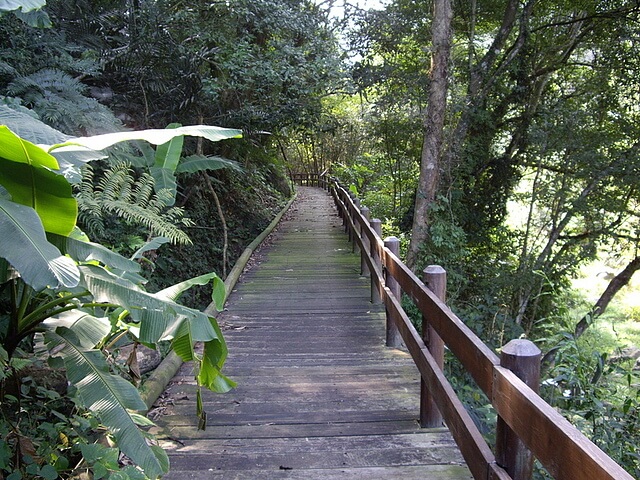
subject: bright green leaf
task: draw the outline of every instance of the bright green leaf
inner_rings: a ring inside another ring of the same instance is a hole
[[[57,248],[47,241],[40,219],[35,211],[31,208],[8,201],[0,199],[0,254],[18,271],[25,282],[37,291],[47,287],[56,288],[61,286],[68,287],[77,287],[80,277],[78,268],[70,258],[63,256]]]
[[[194,173],[207,170],[216,170],[224,168],[230,168],[237,171],[242,171],[242,167],[237,162],[218,156],[191,155],[191,156],[185,158],[178,166],[177,173]]]
[[[169,142],[172,138],[183,135],[202,137],[214,142],[226,139],[235,138],[241,138],[242,134],[241,130],[220,127],[202,125],[186,126],[173,129],[151,129],[139,131],[121,132],[98,135],[90,137],[80,137],[72,139],[64,143],[50,146],[50,152],[63,147],[69,147],[70,151],[74,147],[85,147],[94,150],[102,150],[117,143],[132,140],[144,140],[155,145],[160,145]]]
[[[61,175],[56,174],[49,169],[58,169],[58,164],[55,158],[37,146],[19,137],[5,126],[0,126],[0,183],[8,192],[14,202],[31,207],[38,213],[46,231],[63,235],[68,235],[76,225],[77,211],[77,203],[72,194],[72,188],[68,181]]]
[[[15,10],[20,9],[24,12],[36,9],[40,9],[46,5],[46,0],[0,0],[0,11],[6,12]]]

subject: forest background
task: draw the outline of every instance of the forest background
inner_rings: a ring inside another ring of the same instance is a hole
[[[94,240],[128,257],[153,236],[162,235],[170,241],[147,253],[143,266],[148,291],[157,291],[181,279],[214,271],[223,277],[233,261],[291,195],[288,172],[329,172],[351,187],[384,225],[384,234],[400,237],[410,265],[417,271],[430,264],[440,264],[448,270],[448,304],[493,349],[523,335],[535,341],[545,353],[542,395],[634,475],[640,477],[639,381],[636,360],[640,354],[640,301],[631,281],[639,268],[640,6],[637,1],[448,1],[394,0],[369,11],[347,2],[126,0],[47,1],[45,8],[24,13],[33,2],[1,1],[0,29],[0,123],[21,126],[15,115],[28,114],[65,135],[91,135],[122,130],[200,124],[242,129],[243,139],[213,143],[186,138],[181,163],[194,156],[220,159],[216,168],[175,167],[172,175],[150,168],[144,145],[112,148],[108,159],[90,162],[74,186],[79,208],[78,225]],[[481,427],[495,420],[488,403],[450,361],[449,372]],[[172,187],[174,201],[157,200],[157,215],[139,215],[132,190],[143,184]],[[182,299],[190,306],[201,309],[210,301],[203,288],[193,288]],[[426,191],[420,173],[428,164],[435,175]],[[38,143],[38,133],[27,123],[20,136]],[[411,234],[417,220],[426,222],[420,236]],[[415,219],[414,206],[426,199],[426,209]],[[446,23],[436,43],[437,19]]]

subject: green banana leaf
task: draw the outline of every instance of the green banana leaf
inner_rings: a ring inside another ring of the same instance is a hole
[[[66,141],[72,137],[61,132],[51,127],[34,117],[35,113],[23,107],[16,109],[0,104],[0,125],[5,125],[14,133],[23,139],[39,146],[57,144]],[[81,180],[80,167],[91,160],[106,158],[103,153],[86,149],[82,151],[67,152],[57,151],[52,153],[58,162],[60,172],[70,183],[77,183]]]
[[[87,349],[93,349],[104,340],[111,330],[111,323],[108,317],[96,317],[88,313],[81,310],[72,310],[60,314],[54,317],[49,318],[43,322],[44,327],[52,331],[59,327],[65,327],[73,331],[77,338],[80,346]]]
[[[145,252],[158,249],[162,245],[171,241],[165,237],[154,237],[137,250],[129,259],[134,260],[142,258],[142,257]]]
[[[146,406],[135,387],[120,376],[112,375],[101,351],[81,347],[78,339],[74,332],[65,327],[57,327],[55,332],[49,331],[45,337],[50,351],[56,351],[63,357],[69,381],[77,388],[79,396],[85,407],[95,413],[101,421],[113,434],[121,451],[142,468],[147,476],[154,479],[168,472],[169,466],[168,457],[162,449],[154,448],[148,445],[144,434],[136,424],[136,411],[146,410]]]
[[[177,183],[174,171],[169,169],[155,166],[149,167],[149,172],[154,180],[154,188],[156,192],[164,189],[168,191],[172,201],[166,200],[167,206],[172,206],[175,204],[175,200],[177,193]]]
[[[76,223],[78,206],[77,202],[73,196],[71,186],[64,176],[55,173],[50,170],[57,170],[59,166],[55,158],[37,146],[21,138],[5,126],[0,126],[0,184],[7,190],[14,202],[31,207],[37,212],[46,231],[62,235],[68,235],[73,229]]]
[[[0,12],[4,11],[5,12],[21,9],[24,12],[44,7],[46,3],[46,0],[0,0]]]
[[[225,168],[229,168],[241,172],[242,168],[237,162],[218,156],[191,155],[191,156],[185,158],[178,166],[177,173],[195,173],[199,171],[210,170],[215,170]]]
[[[184,141],[184,136],[177,136],[165,143],[158,145],[155,155],[155,167],[166,169],[172,172],[175,172],[181,157]],[[166,129],[173,129],[180,128],[181,124],[173,123],[167,126]]]
[[[177,136],[165,143],[158,145],[155,154],[154,165],[149,168],[150,173],[155,181],[155,190],[158,191],[165,189],[169,191],[173,200],[169,205],[170,206],[174,204],[177,191],[177,184],[175,176],[176,169],[180,161],[184,142],[184,136]],[[171,123],[165,129],[175,129],[182,126],[177,123]]]
[[[53,288],[63,287],[70,288],[77,286],[80,279],[80,273],[74,261],[70,258],[65,256],[54,246],[48,242],[40,219],[34,209],[0,198],[0,255],[10,263],[20,274],[23,280],[36,291],[42,290],[48,287]]]
[[[46,238],[62,252],[78,262],[92,262],[97,261],[113,270],[129,272],[139,272],[141,268],[138,263],[119,254],[102,245],[70,236],[65,236],[50,234]]]
[[[43,10],[33,10],[26,12],[21,11],[23,10],[15,10],[13,13],[15,16],[28,25],[35,28],[51,28],[52,24],[51,20],[47,13]]]
[[[213,279],[212,298],[218,311],[222,311],[225,299],[225,287],[223,281],[216,273],[212,272],[210,273],[195,277],[173,285],[155,293],[154,296],[173,301],[177,301],[182,293],[187,290],[196,285],[206,285]]]
[[[87,137],[81,137],[73,138],[63,143],[52,145],[48,148],[50,153],[62,149],[65,151],[83,150],[87,148],[91,150],[101,150],[118,143],[131,140],[144,140],[155,145],[161,145],[168,142],[173,138],[184,135],[202,137],[214,142],[226,139],[235,138],[241,138],[242,134],[241,130],[219,127],[203,125],[195,125],[191,126],[185,126],[172,129],[151,129],[139,131],[133,131],[112,133]]]
[[[197,378],[206,381],[201,385],[220,391],[228,391],[234,383],[223,378],[217,379],[227,354],[227,348],[221,331],[215,319],[202,312],[176,303],[167,298],[166,294],[151,294],[142,290],[136,285],[97,266],[84,265],[79,267],[81,274],[81,284],[91,292],[96,302],[106,302],[120,305],[127,309],[132,318],[139,324],[138,340],[145,344],[154,344],[162,340],[171,340],[173,350],[185,361],[194,361],[196,370],[200,373]],[[195,342],[203,342],[207,353],[203,359],[197,355],[194,349]],[[196,276],[196,280],[182,282],[178,290],[183,290],[186,284],[196,284],[205,280]]]

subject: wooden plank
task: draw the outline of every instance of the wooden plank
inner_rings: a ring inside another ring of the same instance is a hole
[[[192,426],[170,425],[166,427],[169,435],[173,437],[194,439],[249,438],[297,438],[304,439],[308,437],[328,437],[347,436],[384,435],[406,433],[415,433],[421,430],[417,420],[409,420],[407,421],[391,421],[315,424],[309,423],[305,424],[243,425],[230,425],[218,426],[204,430],[194,430]]]
[[[434,445],[427,449],[417,449],[413,448],[388,450],[385,446],[380,450],[370,449],[335,452],[329,451],[290,452],[284,449],[280,451],[263,454],[256,453],[246,450],[240,454],[231,454],[227,451],[215,452],[199,452],[189,451],[186,455],[174,454],[170,456],[171,465],[178,469],[186,469],[195,462],[204,470],[219,468],[224,469],[237,470],[250,465],[254,468],[275,470],[282,466],[295,470],[304,469],[308,470],[325,468],[381,467],[393,467],[418,464],[423,465],[462,464],[462,458],[450,456],[451,445],[438,446]]]
[[[367,467],[327,469],[305,469],[293,470],[283,465],[274,470],[263,469],[219,470],[213,469],[204,471],[198,470],[185,470],[178,473],[170,473],[162,478],[168,480],[202,480],[232,479],[237,480],[278,480],[282,479],[295,480],[387,480],[395,478],[400,478],[404,480],[449,480],[472,479],[465,467],[454,465],[450,465],[387,467]]]

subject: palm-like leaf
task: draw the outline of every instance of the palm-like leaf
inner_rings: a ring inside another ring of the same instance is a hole
[[[90,137],[83,137],[73,138],[61,144],[51,145],[49,151],[54,151],[63,148],[67,151],[71,151],[75,149],[82,150],[88,148],[92,150],[102,150],[108,147],[121,142],[133,140],[144,140],[155,145],[162,145],[172,140],[173,138],[184,135],[202,137],[214,142],[226,139],[242,137],[242,131],[235,129],[231,129],[220,127],[201,125],[196,125],[192,126],[185,126],[173,129],[151,129],[139,131],[121,132],[98,135]]]
[[[219,278],[214,274],[205,275],[182,282],[175,288],[169,288],[155,294],[147,293],[125,279],[117,277],[104,269],[94,266],[80,266],[82,278],[81,282],[93,295],[96,301],[121,305],[128,310],[132,318],[140,323],[138,335],[140,342],[148,344],[154,344],[161,340],[172,340],[172,348],[183,361],[194,361],[198,373],[197,377],[199,384],[218,392],[224,392],[235,386],[233,382],[222,375],[221,370],[227,356],[227,348],[221,331],[215,319],[200,311],[176,303],[169,298],[177,298],[181,292],[193,285],[204,284],[213,278]],[[214,288],[217,305],[221,308],[224,299],[223,284]],[[193,346],[197,342],[204,342],[205,353],[202,359],[196,354]]]
[[[170,242],[170,239],[161,236],[159,237],[155,237],[151,239],[151,240],[147,242],[141,247],[131,256],[131,260],[135,260],[141,258],[145,252],[158,249],[162,245],[166,243]]]
[[[111,323],[109,319],[105,317],[96,317],[86,312],[79,310],[71,310],[47,319],[43,323],[46,328],[52,331],[59,327],[64,327],[73,331],[77,338],[80,346],[87,349],[93,349],[104,340],[111,330]]]
[[[140,271],[140,265],[136,262],[121,255],[107,248],[102,245],[68,236],[63,236],[51,234],[48,237],[49,241],[63,252],[78,262],[88,262],[97,261],[113,270],[131,272],[135,273]]]
[[[5,200],[0,199],[0,255],[8,261],[20,274],[23,280],[36,291],[49,287],[53,288],[62,287],[70,288],[77,286],[80,278],[78,269],[75,264],[70,258],[63,256],[59,250],[47,241],[41,221],[36,212],[31,208]]]
[[[46,2],[45,0],[0,0],[0,11],[6,12],[15,10],[20,9],[24,12],[32,10],[41,8],[45,6]]]
[[[238,171],[242,171],[242,169],[238,163],[232,160],[227,159],[223,157],[215,156],[192,155],[185,158],[178,166],[177,173],[195,173],[199,171],[210,170],[215,170],[225,168],[230,168]]]
[[[22,138],[37,145],[49,145],[62,143],[73,137],[71,137],[53,128],[34,117],[35,113],[23,107],[19,110],[0,104],[0,123],[5,125]],[[58,160],[61,173],[71,182],[76,182],[80,180],[79,167],[89,161],[104,158],[104,154],[88,149],[65,152],[61,148],[51,154]]]
[[[0,183],[10,194],[14,202],[32,207],[38,214],[46,231],[63,235],[68,235],[75,226],[77,215],[77,203],[72,194],[71,184],[62,176],[54,173],[49,169],[58,170],[58,164],[55,158],[37,146],[23,139],[4,126],[0,126]]]
[[[87,349],[80,346],[77,338],[72,331],[64,327],[58,327],[55,332],[47,332],[48,347],[52,349],[61,346],[60,355],[63,357],[69,381],[78,388],[78,394],[86,408],[95,413],[102,422],[113,434],[121,451],[143,469],[148,477],[157,478],[168,471],[168,458],[162,450],[151,448],[141,430],[137,427],[133,411],[145,410],[146,406],[135,387],[121,377],[111,373],[102,353],[98,350]]]

